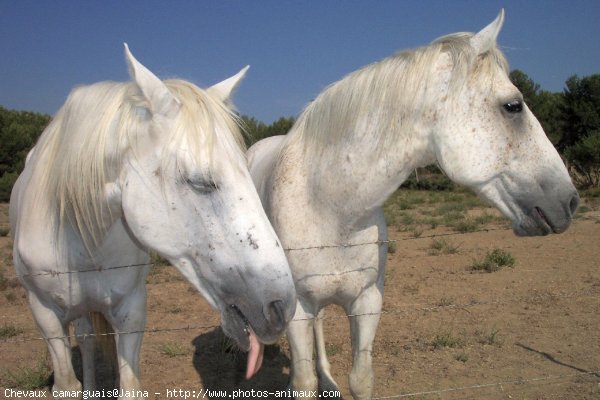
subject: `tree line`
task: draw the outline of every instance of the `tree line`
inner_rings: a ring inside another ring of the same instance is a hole
[[[0,106],[0,202],[5,202],[9,200],[12,187],[18,175],[23,169],[25,160],[28,152],[33,147],[42,131],[52,119],[49,115],[26,111],[12,111]]]
[[[513,70],[510,74],[510,78],[523,94],[525,102],[540,122],[548,137],[558,150],[567,164],[575,183],[581,188],[600,187],[600,74],[595,74],[585,77],[572,76],[566,81],[563,92],[553,92],[545,91],[526,74],[519,70]],[[27,154],[51,119],[48,115],[25,111],[13,111],[0,106],[0,201],[4,202],[9,200],[10,192],[18,174],[22,171]],[[246,134],[246,142],[248,146],[263,138],[287,133],[295,122],[294,117],[282,117],[270,124],[266,124],[253,117],[242,115],[240,118]]]

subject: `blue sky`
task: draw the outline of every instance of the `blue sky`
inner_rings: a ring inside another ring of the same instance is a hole
[[[252,68],[234,98],[239,111],[268,123],[281,116],[294,116],[326,86],[350,72],[402,49],[422,46],[442,35],[459,31],[477,31],[493,20],[502,6],[508,14],[499,41],[512,67],[523,70],[546,90],[561,91],[566,79],[573,74],[584,76],[600,72],[600,1],[469,1],[465,0],[341,1],[89,1],[18,1],[0,0],[0,105],[12,109],[29,110],[55,114],[73,86],[104,80],[124,81],[128,79],[121,43],[127,42],[135,56],[161,78],[177,77],[190,80],[202,87],[209,86],[235,73],[249,63]]]

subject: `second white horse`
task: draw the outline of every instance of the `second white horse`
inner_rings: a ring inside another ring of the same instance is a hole
[[[268,215],[286,249],[298,295],[296,314],[287,331],[292,357],[291,389],[308,391],[337,389],[327,360],[320,316],[324,307],[330,304],[340,304],[349,316],[351,326],[353,363],[349,378],[350,390],[355,399],[370,399],[373,389],[372,346],[381,310],[387,245],[377,243],[388,239],[382,204],[416,168],[437,162],[453,181],[468,186],[503,212],[512,222],[516,235],[540,235],[563,232],[569,225],[579,199],[564,165],[536,119],[524,103],[522,95],[509,79],[507,62],[495,44],[505,15],[501,12],[497,19],[477,34],[460,33],[441,38],[426,47],[397,54],[355,72],[329,87],[307,107],[287,136],[274,137],[258,142],[248,153],[251,172]],[[317,368],[319,383],[314,368],[313,353],[315,337],[318,357]]]

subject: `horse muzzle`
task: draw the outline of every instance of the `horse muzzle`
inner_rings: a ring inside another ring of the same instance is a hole
[[[249,336],[249,332],[254,332],[260,342],[266,344],[271,344],[276,342],[285,331],[295,312],[296,303],[294,290],[291,293],[283,298],[265,301],[261,307],[260,303],[256,305],[250,304],[247,298],[240,298],[233,302],[228,301],[228,305],[222,312],[222,325],[225,333],[236,341],[241,349],[248,350],[250,345]]]
[[[565,232],[570,225],[572,218],[578,207],[580,200],[578,193],[574,191],[568,194],[563,201],[550,201],[548,197],[540,197],[534,202],[535,206],[528,206],[520,202],[524,214],[522,219],[513,225],[513,230],[516,235],[521,236],[541,236],[553,233],[559,234]]]

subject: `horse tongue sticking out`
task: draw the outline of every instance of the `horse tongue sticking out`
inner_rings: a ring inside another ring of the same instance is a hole
[[[250,380],[258,371],[261,367],[263,361],[264,349],[264,344],[259,341],[255,333],[252,328],[248,325],[248,334],[250,343],[250,347],[247,360],[247,366],[245,379]]]

